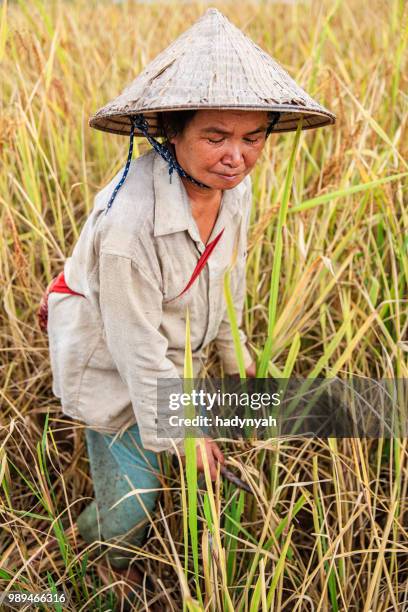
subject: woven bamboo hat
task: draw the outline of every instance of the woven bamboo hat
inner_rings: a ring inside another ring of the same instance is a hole
[[[131,133],[131,116],[142,112],[148,123],[149,136],[163,136],[158,127],[157,112],[193,109],[229,109],[271,111],[280,112],[279,119],[275,124],[272,131],[281,132],[296,130],[298,120],[303,116],[302,129],[315,128],[335,123],[335,115],[311,98],[288,74],[276,61],[229,21],[221,12],[214,8],[209,8],[204,15],[155,58],[119,96],[97,111],[89,120],[89,126],[108,132],[126,135]],[[135,130],[134,134],[138,136],[145,135],[141,130]]]

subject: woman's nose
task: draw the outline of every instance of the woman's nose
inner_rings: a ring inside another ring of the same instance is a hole
[[[227,151],[226,151],[222,161],[225,164],[235,168],[241,166],[243,161],[243,157],[239,145],[231,145]]]

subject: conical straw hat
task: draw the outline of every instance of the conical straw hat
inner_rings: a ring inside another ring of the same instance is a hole
[[[157,112],[193,109],[230,109],[272,111],[281,111],[280,119],[274,127],[273,132],[283,132],[295,130],[299,119],[303,114],[303,130],[335,123],[335,115],[319,104],[304,91],[273,58],[246,36],[215,8],[209,8],[204,15],[155,58],[120,95],[95,113],[88,122],[90,126],[107,132],[129,135],[131,126],[129,115],[143,113],[148,121],[150,136],[162,136],[157,127]],[[143,135],[137,129],[134,135]]]

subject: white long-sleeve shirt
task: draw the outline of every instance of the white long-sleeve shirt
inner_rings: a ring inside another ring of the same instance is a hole
[[[153,149],[131,162],[127,177],[108,213],[104,215],[104,209],[122,173],[123,169],[96,195],[93,209],[84,226],[72,254],[65,263],[64,273],[67,286],[86,297],[57,293],[49,294],[48,331],[54,394],[61,399],[62,412],[103,433],[115,433],[137,422],[144,447],[157,452],[174,449],[171,439],[158,439],[156,434],[157,400],[157,378],[182,378],[184,363],[186,307],[189,306],[194,375],[198,375],[202,365],[201,352],[214,338],[226,374],[236,373],[238,369],[223,290],[223,277],[232,257],[234,242],[238,239],[238,258],[231,274],[231,285],[238,321],[241,326],[245,289],[246,242],[252,197],[250,176],[232,189],[224,191],[217,219],[208,241],[212,241],[224,226],[224,232],[201,273],[186,293],[171,302],[186,286],[204,249],[184,185],[175,172],[169,182],[168,165]],[[246,335],[239,329],[246,368],[253,361],[246,345]]]

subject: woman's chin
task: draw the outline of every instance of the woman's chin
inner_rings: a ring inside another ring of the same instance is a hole
[[[224,175],[213,172],[209,172],[201,176],[192,174],[195,179],[207,186],[211,189],[216,190],[228,190],[233,188],[237,186],[245,177],[244,173],[231,177],[224,176]]]

